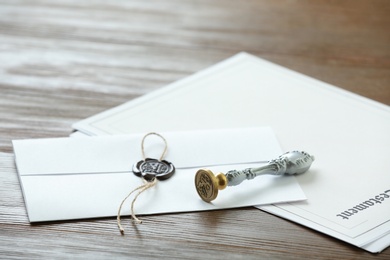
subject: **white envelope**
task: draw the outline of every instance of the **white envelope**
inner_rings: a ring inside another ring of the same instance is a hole
[[[19,140],[13,141],[17,167],[30,222],[34,222],[115,216],[122,200],[130,191],[143,184],[142,180],[131,172],[132,165],[142,159],[141,142],[143,134],[134,135],[82,138],[66,138]],[[199,198],[194,185],[194,175],[198,169],[207,167],[216,173],[236,169],[259,166],[281,154],[281,150],[271,129],[267,127],[257,128],[214,130],[210,131],[172,132],[162,133],[168,143],[168,152],[165,159],[173,163],[177,169],[169,180],[159,181],[157,185],[139,196],[135,205],[135,214],[149,214],[220,209],[301,200],[306,198],[294,177],[261,176],[234,187],[229,187],[222,191],[213,203],[206,203]],[[159,158],[165,144],[157,136],[149,136],[145,141],[145,152],[147,157]],[[131,199],[123,209],[122,214],[130,214]]]

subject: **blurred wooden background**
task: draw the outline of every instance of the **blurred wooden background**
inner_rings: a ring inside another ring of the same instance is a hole
[[[211,259],[230,258],[251,258],[316,259],[339,258],[367,259],[375,256],[327,236],[252,208],[196,213],[158,215],[143,217],[144,223],[123,237],[119,235],[114,218],[53,223],[41,225],[29,225],[13,161],[11,139],[68,136],[72,130],[70,124],[159,88],[240,52],[245,51],[321,80],[389,105],[390,97],[390,0],[349,0],[343,1],[321,0],[242,0],[162,0],[142,1],[122,0],[104,1],[100,0],[80,1],[27,1],[1,0],[0,5],[0,250],[0,258],[92,258],[96,259],[142,257]],[[390,259],[390,253],[389,249],[374,257],[378,259]]]

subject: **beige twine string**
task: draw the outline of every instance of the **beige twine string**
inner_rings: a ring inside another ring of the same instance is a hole
[[[141,224],[142,222],[141,220],[137,218],[134,212],[134,205],[139,195],[148,189],[151,188],[156,185],[158,179],[154,178],[151,182],[149,182],[144,179],[144,184],[138,187],[133,190],[125,197],[120,205],[118,212],[117,219],[117,224],[120,231],[123,236],[124,232],[124,228],[121,224],[121,220],[120,218],[121,214],[121,210],[124,203],[135,191],[140,190],[134,198],[131,204],[131,214],[132,218],[137,224]],[[165,138],[159,134],[154,132],[150,132],[143,137],[141,144],[142,155],[144,160],[146,159],[144,148],[144,142],[146,137],[150,135],[156,135],[160,137],[164,142],[165,143],[165,147],[163,152],[159,160],[162,161],[167,151],[168,146]]]
[[[139,195],[148,189],[156,185],[157,181],[157,180],[155,177],[152,182],[145,181],[146,183],[138,187],[133,190],[125,197],[120,205],[118,212],[117,219],[117,224],[120,231],[123,236],[124,232],[124,229],[122,225],[121,224],[121,220],[120,218],[121,214],[121,210],[124,203],[131,194],[138,190],[140,190],[134,198],[131,204],[131,215],[133,219],[137,224],[141,224],[143,222],[138,218],[137,218],[134,212],[134,205]]]
[[[160,137],[164,142],[165,143],[165,147],[161,156],[160,157],[159,161],[162,161],[165,156],[168,147],[166,139],[161,135],[155,132],[151,132],[147,134],[143,137],[141,144],[142,155],[144,160],[146,159],[144,148],[144,142],[146,138],[147,137],[151,135],[155,135]]]

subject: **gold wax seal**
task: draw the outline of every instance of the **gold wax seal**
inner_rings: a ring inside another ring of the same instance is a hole
[[[225,175],[221,173],[216,176],[209,170],[200,169],[202,170],[198,170],[195,176],[195,186],[197,191],[199,195],[204,201],[209,202],[213,200],[217,197],[218,193],[218,190],[222,190],[222,189],[226,188],[228,182]]]

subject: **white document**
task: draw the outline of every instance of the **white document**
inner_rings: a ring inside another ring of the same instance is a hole
[[[299,176],[298,180],[308,198],[307,202],[263,208],[269,211],[371,251],[378,252],[389,245],[390,199],[386,198],[390,185],[390,151],[390,111],[389,107],[247,54],[242,53],[211,67],[159,90],[74,124],[74,128],[89,135],[102,135],[156,130],[160,131],[230,127],[247,127],[268,125],[273,128],[284,151],[302,149],[314,155],[317,159],[313,164],[311,173]],[[361,210],[354,208],[366,203],[367,209]],[[351,214],[348,219],[338,216]]]
[[[17,167],[21,182],[29,218],[33,222],[103,217],[116,215],[121,202],[130,191],[143,184],[142,180],[131,172],[133,164],[142,159],[141,142],[144,134],[103,137],[36,139],[13,141]],[[281,151],[274,134],[270,128],[228,129],[224,130],[162,133],[168,144],[168,152],[165,159],[175,164],[176,170],[170,179],[158,181],[157,185],[141,194],[136,201],[135,214],[149,214],[208,210],[248,206],[289,201],[305,200],[305,197],[299,185],[293,177],[260,176],[254,180],[246,182],[239,186],[226,188],[226,192],[222,191],[217,199],[210,204],[202,201],[195,190],[194,177],[197,170],[201,168],[210,169],[216,173],[237,169],[259,166],[280,155]],[[150,135],[145,141],[145,152],[147,157],[159,159],[165,146],[161,139]],[[123,209],[123,214],[130,214],[131,198]]]

